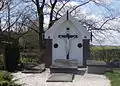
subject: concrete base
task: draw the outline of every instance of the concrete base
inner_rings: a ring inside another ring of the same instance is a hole
[[[104,74],[106,70],[106,63],[103,61],[89,60],[87,62],[88,69],[88,73],[102,74]]]

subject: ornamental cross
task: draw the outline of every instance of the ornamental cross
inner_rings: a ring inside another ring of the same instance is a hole
[[[69,32],[69,28],[67,28],[66,35],[58,35],[58,38],[65,39],[66,45],[66,59],[69,59],[70,46],[70,40],[73,39],[78,38],[78,35],[70,35]]]

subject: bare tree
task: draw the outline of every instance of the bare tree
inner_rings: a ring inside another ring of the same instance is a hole
[[[49,23],[48,28],[49,28],[53,25],[54,21],[53,19],[59,19],[57,17],[59,14],[61,17],[60,13],[59,13],[70,0],[67,0],[63,3],[64,2],[61,0],[57,1],[59,0],[50,0],[50,2],[49,3],[45,3],[46,0],[40,1],[42,0],[32,0],[32,1],[35,5],[37,9],[39,21],[39,28],[38,26],[39,30],[39,39],[40,49],[43,50],[44,46],[43,48],[44,44],[44,33],[45,33],[43,25],[44,25],[44,16],[45,16],[43,11],[44,9],[44,8],[48,7],[50,10],[49,14],[48,12],[49,18]],[[71,12],[78,8],[79,7],[86,4],[90,2],[92,0],[87,0],[89,1],[84,2],[81,4],[75,7],[71,10]],[[54,10],[57,8],[55,8],[58,2],[59,2],[64,4],[61,6],[61,8],[57,11]],[[56,13],[56,17],[54,18],[54,17]]]
[[[0,0],[0,11],[4,10],[7,6],[8,1],[6,0]]]
[[[39,36],[39,44],[40,52],[43,52],[44,50],[44,34],[46,30],[44,28],[45,17],[48,16],[49,18],[48,29],[54,24],[54,20],[55,21],[61,17],[62,15],[66,13],[66,9],[67,10],[72,14],[75,13],[74,17],[78,12],[79,16],[81,16],[80,13],[82,11],[77,11],[82,7],[85,5],[89,4],[91,2],[97,5],[97,6],[101,6],[105,8],[109,12],[113,10],[111,10],[103,4],[101,3],[104,3],[103,0],[102,1],[100,0],[79,0],[79,4],[77,4],[73,6],[67,5],[73,0],[22,0],[26,3],[30,4],[32,1],[32,5],[35,6],[35,10],[37,11],[38,22],[39,21],[38,25],[36,25],[32,18],[28,17],[27,16],[27,21],[28,19],[30,23],[31,21],[31,26],[29,24],[23,23],[22,22],[21,26],[24,25],[30,28],[30,29],[35,31]],[[87,16],[86,15],[82,15],[85,16],[80,19],[79,17],[80,23],[81,23],[90,31],[94,31],[97,30],[98,31],[103,34],[105,34],[101,32],[107,30],[118,30],[114,28],[108,28],[104,27],[108,24],[108,22],[116,19],[117,18],[116,16],[112,16],[112,15],[107,17],[105,16],[104,20],[99,21],[95,21],[91,19],[86,19]],[[35,28],[31,27],[33,25],[35,26]],[[37,28],[38,30],[34,29]],[[93,36],[94,34],[94,32],[93,32]],[[21,23],[20,21],[19,23]],[[44,11],[45,10],[47,11]]]
[[[7,37],[7,39],[5,38],[1,38],[2,40],[10,42],[8,41],[11,41],[11,37],[13,39],[19,40],[19,38],[23,35],[27,33],[27,31],[22,33],[18,32],[15,32],[15,30],[13,30],[15,26],[16,24],[17,26],[17,24],[21,19],[22,15],[25,15],[23,14],[27,7],[23,7],[25,8],[21,10],[18,10],[19,12],[16,11],[17,7],[20,3],[21,2],[16,3],[18,4],[14,3],[14,0],[5,0],[7,1],[3,0],[0,2],[2,5],[3,6],[0,5],[1,6],[1,10],[0,11],[1,11],[0,22],[0,28],[1,32],[0,36],[3,37]],[[24,26],[22,24],[21,27],[18,27],[22,30],[21,28]],[[11,34],[16,34],[14,36]],[[24,23],[23,21],[22,23]]]

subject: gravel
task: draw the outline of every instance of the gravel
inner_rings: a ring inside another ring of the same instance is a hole
[[[93,74],[89,74],[87,73],[83,75],[75,75],[73,82],[46,82],[46,81],[50,76],[51,75],[49,69],[46,69],[46,71],[42,73],[31,74],[33,73],[28,74],[20,73],[22,72],[13,73],[14,79],[19,79],[15,82],[18,83],[19,83],[23,85],[24,86],[111,86],[110,83],[109,79],[105,76],[103,75]]]

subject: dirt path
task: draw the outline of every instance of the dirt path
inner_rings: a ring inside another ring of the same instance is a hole
[[[24,86],[111,86],[110,83],[110,81],[103,75],[91,74],[87,74],[87,73],[84,75],[83,76],[79,75],[75,75],[73,82],[46,82],[46,81],[50,75],[48,68],[46,71],[42,73],[32,74],[25,74],[20,72],[12,74],[14,75],[14,79],[20,79],[16,82],[18,83],[22,83],[23,85]]]

